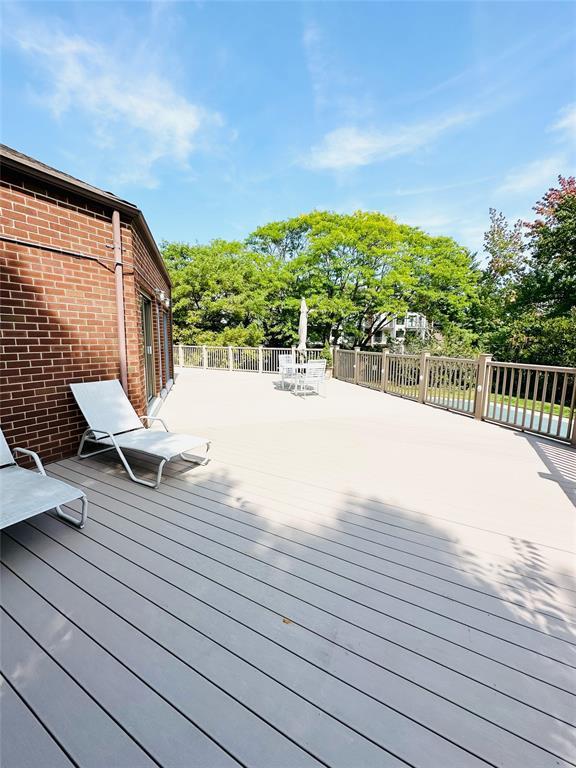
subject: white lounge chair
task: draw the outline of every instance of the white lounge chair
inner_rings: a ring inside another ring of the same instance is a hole
[[[204,464],[208,461],[207,457],[187,456],[190,451],[203,446],[208,453],[211,442],[205,438],[169,432],[165,423],[161,418],[146,416],[138,417],[118,380],[102,381],[71,384],[71,390],[88,424],[88,428],[83,434],[78,451],[79,458],[86,458],[106,451],[115,450],[132,481],[155,488],[160,484],[163,469],[166,462],[176,457],[197,464]],[[135,476],[123,451],[133,450],[161,459],[157,472],[156,481],[149,481]],[[147,429],[144,425],[143,421],[151,422],[160,421],[165,431]],[[86,442],[106,447],[86,453],[82,453]]]
[[[282,387],[283,389],[285,380],[288,380],[289,384],[295,380],[296,371],[295,366],[295,357],[293,353],[287,354],[279,354],[279,372],[281,377]]]
[[[17,446],[12,453],[0,428],[0,530],[54,508],[59,517],[80,528],[84,526],[87,515],[87,500],[83,491],[59,480],[47,476],[39,456],[34,452]],[[32,457],[39,472],[19,467],[16,463],[14,456],[17,453]],[[78,499],[82,500],[82,507],[79,519],[64,512],[60,507]]]
[[[320,386],[325,382],[326,360],[322,359],[309,362],[304,366],[304,371],[297,376],[294,391],[295,394],[304,394],[308,392],[313,391],[320,395]]]

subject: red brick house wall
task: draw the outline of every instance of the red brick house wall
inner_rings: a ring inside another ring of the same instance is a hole
[[[120,370],[111,216],[113,208],[4,167],[0,192],[0,248],[2,336],[0,354],[0,374],[1,388],[0,423],[10,446],[20,445],[37,451],[46,462],[75,453],[85,423],[72,397],[68,386],[71,382],[119,378]],[[121,219],[128,371],[128,394],[138,413],[146,413],[142,333],[140,309],[140,290],[146,292],[153,301],[154,312],[159,311],[154,292],[160,288],[170,297],[169,281],[147,241],[137,218],[123,215]],[[160,390],[160,350],[155,339],[156,386]],[[84,258],[50,250],[59,248],[83,253]],[[22,241],[41,245],[24,245]]]

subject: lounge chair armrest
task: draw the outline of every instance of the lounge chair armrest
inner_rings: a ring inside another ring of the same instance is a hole
[[[163,419],[159,417],[155,417],[144,415],[145,416],[140,416],[140,418],[143,422],[145,420],[150,422],[155,421],[159,421],[162,425],[167,433],[168,432],[169,432],[168,428],[166,424]]]
[[[26,455],[33,459],[40,474],[46,475],[46,473],[40,458],[37,453],[28,449],[23,448],[19,447],[15,447],[13,450],[14,454],[18,453]]]
[[[108,437],[114,440],[114,435],[106,430],[93,429],[91,427],[86,431],[91,433],[94,435],[99,434],[103,436]]]

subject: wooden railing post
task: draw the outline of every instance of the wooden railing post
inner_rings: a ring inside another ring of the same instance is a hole
[[[179,343],[178,348],[178,353],[179,367],[184,367],[184,354],[183,345]]]
[[[332,356],[333,372],[333,376],[336,380],[338,377],[337,361],[339,350],[339,346],[335,344],[332,348]]]
[[[359,378],[359,356],[360,348],[355,346],[354,351],[354,376],[353,380],[354,384],[358,384]]]
[[[203,368],[207,370],[208,364],[208,360],[207,349],[205,345],[202,346],[202,352]]]
[[[489,397],[488,386],[489,363],[492,359],[492,354],[480,354],[478,357],[478,364],[477,379],[474,412],[474,419],[483,420],[485,402],[487,397]]]
[[[422,352],[420,357],[419,374],[419,403],[425,403],[426,399],[428,384],[428,373],[430,352]]]
[[[228,363],[229,371],[233,371],[233,351],[232,346],[228,346]]]
[[[263,348],[261,344],[258,348],[258,371],[259,373],[263,373]]]
[[[381,376],[380,388],[382,392],[387,392],[388,377],[389,355],[389,351],[385,349],[382,353]]]

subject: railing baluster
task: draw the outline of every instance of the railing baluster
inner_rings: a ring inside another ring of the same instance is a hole
[[[566,399],[567,390],[568,382],[568,374],[564,372],[563,377],[563,382],[561,394],[560,404],[560,408],[556,433],[556,436],[560,436],[563,416]],[[576,392],[576,380],[573,387]]]

